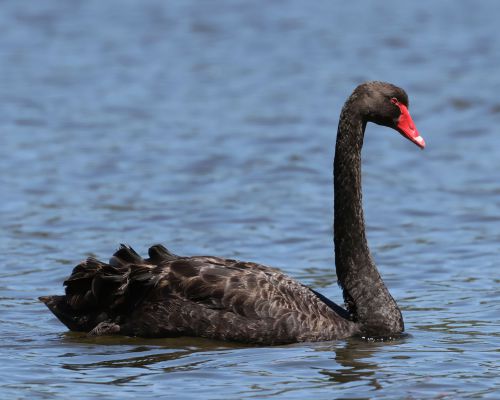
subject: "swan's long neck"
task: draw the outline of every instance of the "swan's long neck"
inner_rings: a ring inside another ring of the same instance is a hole
[[[404,328],[403,321],[399,308],[387,289],[379,274],[369,250],[365,233],[365,227],[362,204],[361,181],[361,150],[363,143],[366,121],[358,110],[355,99],[349,98],[341,112],[337,136],[334,164],[334,237],[336,270],[340,285],[343,289],[344,299],[347,307],[354,319],[362,324],[363,330],[367,335],[380,336],[385,336],[402,332]]]

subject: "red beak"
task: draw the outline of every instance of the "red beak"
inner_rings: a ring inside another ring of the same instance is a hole
[[[398,120],[397,129],[400,133],[411,141],[418,145],[421,149],[425,148],[425,141],[420,135],[416,128],[411,116],[407,108],[404,104],[397,102],[396,105],[400,108],[401,114]]]

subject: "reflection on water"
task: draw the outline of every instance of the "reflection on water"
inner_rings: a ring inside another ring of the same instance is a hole
[[[343,347],[337,347],[335,350],[335,361],[342,367],[331,370],[323,370],[319,373],[326,375],[333,383],[344,384],[364,380],[365,384],[374,389],[380,389],[381,387],[376,378],[375,373],[378,370],[376,360],[371,357],[377,352],[377,348],[384,344],[380,342],[373,342],[357,341],[353,344],[352,340],[347,340]]]
[[[0,164],[2,192],[0,206],[0,398],[115,397],[208,398],[429,398],[498,397],[500,334],[499,247],[500,239],[499,126],[500,43],[496,38],[499,4],[487,3],[419,1],[402,7],[397,2],[259,1],[89,1],[77,3],[49,0],[24,6],[21,2],[4,2],[0,15],[1,129]],[[385,128],[369,125],[363,155],[363,194],[369,242],[383,276],[402,309],[409,336],[390,342],[341,341],[262,348],[190,338],[148,340],[122,337],[93,337],[67,332],[35,298],[62,291],[61,283],[76,263],[88,255],[106,259],[120,242],[129,243],[142,253],[151,243],[163,243],[179,254],[212,254],[255,261],[278,267],[337,301],[341,299],[333,269],[331,229],[331,166],[338,113],[346,96],[358,82],[369,79],[389,80],[408,90],[414,119],[428,145],[422,153]]]

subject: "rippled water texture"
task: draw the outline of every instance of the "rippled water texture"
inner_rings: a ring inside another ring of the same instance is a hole
[[[333,1],[44,1],[2,1],[0,16],[1,235],[0,250],[0,398],[34,398],[242,398],[327,399],[336,398],[500,398],[500,172],[500,39],[498,31],[499,2],[490,1],[347,2]],[[36,299],[39,295],[62,293],[61,283],[78,261],[91,254],[105,260],[122,241],[142,252],[152,243],[162,242],[178,254],[213,254],[274,265],[341,302],[333,267],[331,239],[331,163],[339,111],[346,97],[359,82],[372,79],[392,81],[410,93],[412,115],[428,146],[424,152],[386,128],[368,125],[363,156],[364,200],[369,242],[384,279],[403,310],[408,336],[391,343],[370,343],[354,340],[265,348],[249,347],[189,338],[148,340],[119,337],[90,338],[69,332]]]

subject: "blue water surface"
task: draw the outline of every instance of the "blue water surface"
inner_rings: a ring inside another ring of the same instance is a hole
[[[0,200],[0,398],[160,398],[415,399],[500,398],[500,73],[500,39],[498,31],[498,1],[417,1],[226,1],[97,0],[81,1],[46,0],[25,2],[4,0],[0,7]],[[384,80],[398,84],[408,91],[413,119],[428,145],[424,152],[386,128],[368,125],[363,153],[363,191],[369,243],[384,279],[403,310],[408,336],[395,342],[366,342],[356,339],[263,348],[189,338],[147,340],[122,337],[91,338],[67,331],[36,298],[41,295],[63,293],[62,282],[76,263],[90,255],[106,260],[120,243],[129,243],[143,254],[149,245],[161,242],[180,255],[211,254],[274,265],[341,303],[333,265],[331,164],[340,107],[356,85],[366,80]]]

